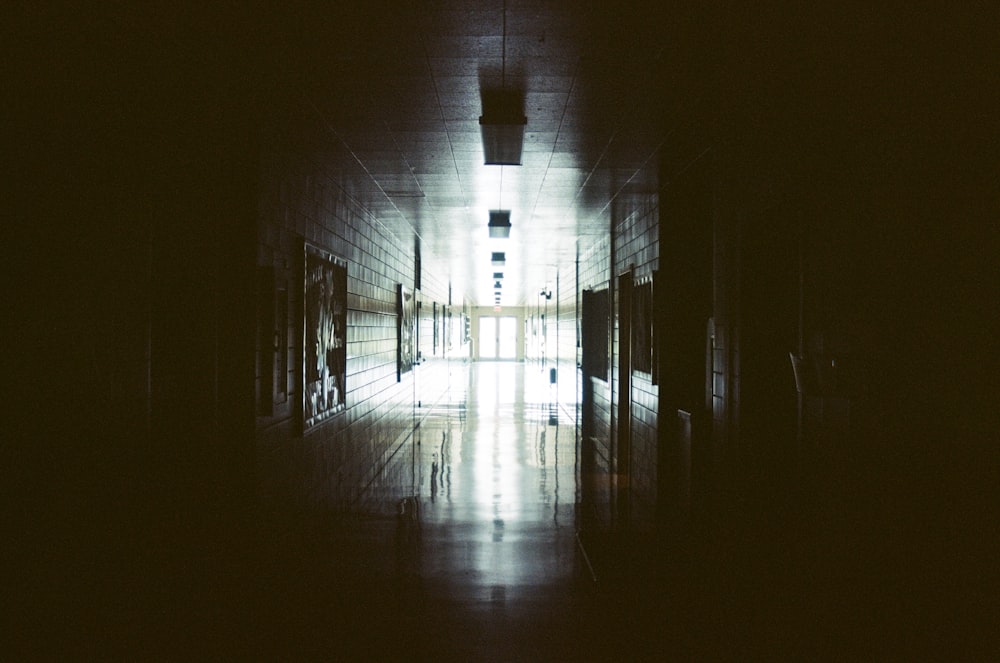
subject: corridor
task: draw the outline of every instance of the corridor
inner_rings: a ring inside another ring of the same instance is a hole
[[[995,332],[997,142],[986,90],[995,87],[996,12],[983,6],[904,11],[868,6],[522,0],[342,1],[292,8],[248,3],[155,7],[142,3],[27,3],[10,20],[17,141],[9,170],[32,184],[14,187],[8,258],[8,412],[4,427],[5,618],[0,623],[2,660],[546,661],[635,660],[955,660],[985,642],[1000,661],[996,484],[1000,483]]]

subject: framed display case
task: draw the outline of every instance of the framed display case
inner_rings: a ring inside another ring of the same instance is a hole
[[[631,347],[633,372],[641,374],[653,379],[654,353],[652,307],[653,283],[651,277],[637,282],[632,289],[632,342]]]
[[[301,428],[304,433],[346,408],[347,292],[347,262],[305,241],[303,255],[302,302],[302,380]]]
[[[401,284],[397,284],[397,336],[398,340],[397,355],[397,381],[402,380],[402,375],[412,370],[415,357],[415,300],[412,292]]]

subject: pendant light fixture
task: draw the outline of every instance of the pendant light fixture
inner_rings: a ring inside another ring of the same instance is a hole
[[[510,215],[510,210],[491,210],[489,213],[489,221],[488,225],[489,231],[490,238],[509,238],[511,228]]]

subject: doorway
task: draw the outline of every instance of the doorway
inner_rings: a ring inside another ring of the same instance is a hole
[[[631,350],[632,332],[632,306],[634,275],[633,268],[618,276],[619,300],[618,323],[618,385],[616,458],[617,498],[618,514],[622,521],[628,522],[630,511],[631,429],[631,390],[632,354]]]
[[[517,358],[517,317],[501,317],[485,316],[479,318],[479,351],[478,355],[480,360],[513,360]]]

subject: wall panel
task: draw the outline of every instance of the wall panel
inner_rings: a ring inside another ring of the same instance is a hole
[[[257,235],[257,263],[283,274],[289,285],[287,336],[289,399],[293,407],[257,418],[258,490],[266,507],[321,511],[345,508],[367,498],[366,491],[383,480],[386,469],[412,433],[418,405],[415,395],[419,384],[422,401],[433,401],[443,393],[448,382],[433,378],[442,368],[418,362],[434,356],[432,306],[446,302],[448,285],[433,274],[421,273],[422,289],[415,291],[414,238],[398,220],[390,226],[373,217],[353,183],[364,182],[368,175],[358,170],[342,145],[326,131],[314,109],[292,106],[275,114],[265,136],[262,152],[262,178]],[[348,261],[346,411],[299,435],[296,404],[302,396],[299,373],[302,356],[300,255],[303,239]],[[396,287],[400,283],[415,294],[418,361],[412,370],[397,377]]]

